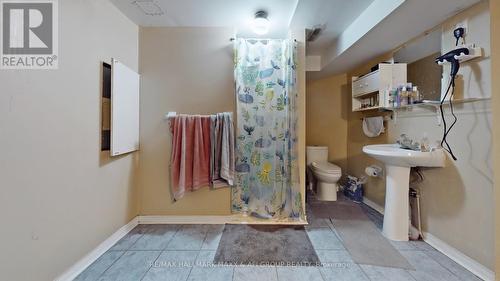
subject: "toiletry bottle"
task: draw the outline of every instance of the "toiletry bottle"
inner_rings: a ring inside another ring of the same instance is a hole
[[[396,107],[400,107],[401,99],[401,93],[402,89],[401,87],[397,89],[396,96]]]
[[[413,90],[412,90],[408,92],[408,104],[410,105],[414,104],[415,98],[415,94]]]
[[[401,92],[400,95],[400,106],[406,106],[408,103],[408,94],[406,87],[403,87]]]
[[[418,86],[413,86],[414,97],[414,101],[415,103],[419,103],[421,102],[421,98],[420,93],[417,87]]]
[[[389,92],[389,106],[394,108],[395,106],[396,95],[397,91],[393,89]]]

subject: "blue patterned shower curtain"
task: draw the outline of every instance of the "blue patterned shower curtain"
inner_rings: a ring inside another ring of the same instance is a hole
[[[297,155],[297,121],[296,102],[297,98],[296,77],[296,43],[291,40],[273,40],[235,39],[235,67],[234,72],[237,103],[236,158],[236,183],[232,190],[232,212],[249,214],[260,218],[277,219],[299,219],[303,217],[303,209],[300,188]]]

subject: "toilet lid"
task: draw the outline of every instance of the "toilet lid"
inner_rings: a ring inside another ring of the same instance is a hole
[[[320,171],[333,174],[340,174],[341,172],[341,168],[338,166],[329,162],[322,162],[316,163],[318,162],[313,162],[312,164],[313,168],[314,168]]]

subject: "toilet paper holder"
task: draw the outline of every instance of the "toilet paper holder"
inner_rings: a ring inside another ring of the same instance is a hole
[[[383,170],[380,166],[374,165],[370,165],[365,168],[365,172],[368,176],[373,177],[382,177],[383,175]]]

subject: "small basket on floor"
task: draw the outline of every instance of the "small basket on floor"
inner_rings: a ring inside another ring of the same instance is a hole
[[[342,184],[342,187],[345,197],[357,203],[361,203],[363,200],[363,188],[364,178],[360,179],[356,177],[348,175],[346,179]]]

